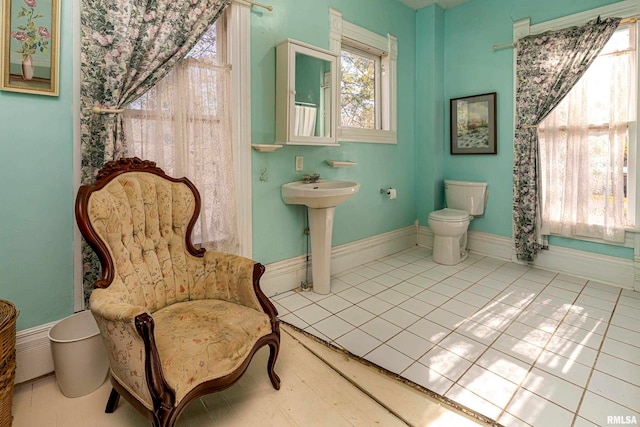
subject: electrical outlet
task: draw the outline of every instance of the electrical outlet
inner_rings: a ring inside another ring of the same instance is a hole
[[[295,156],[295,171],[298,172],[302,171],[304,170],[303,161],[303,156]]]

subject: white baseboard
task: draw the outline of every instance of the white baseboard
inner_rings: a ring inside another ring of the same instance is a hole
[[[625,289],[633,289],[635,276],[633,260],[609,256],[557,246],[553,246],[546,250],[540,251],[537,256],[534,267],[596,281]],[[496,258],[517,262],[513,256],[513,243],[511,238],[481,232],[469,231],[468,236],[468,249],[472,252]],[[433,247],[433,233],[426,227],[420,227],[418,234],[418,245],[426,247]]]
[[[18,331],[16,335],[16,364],[15,383],[21,383],[36,378],[54,371],[53,361],[48,333],[50,329],[57,323],[53,322],[24,330]]]
[[[332,248],[331,259],[331,274],[339,273],[355,266],[367,263],[401,251],[416,245],[416,226],[411,226],[389,232],[341,245]],[[261,287],[266,296],[273,296],[299,287],[302,281],[306,280],[307,271],[306,256],[304,255],[266,265],[266,271],[261,281]],[[309,268],[309,281],[312,281],[310,263]]]

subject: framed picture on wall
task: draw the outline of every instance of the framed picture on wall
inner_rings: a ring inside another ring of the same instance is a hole
[[[497,154],[496,123],[496,92],[452,99],[450,101],[450,149],[452,155],[461,154]]]
[[[2,0],[2,33],[0,38],[2,51],[0,90],[55,96],[58,95],[59,37],[60,9],[60,0]]]

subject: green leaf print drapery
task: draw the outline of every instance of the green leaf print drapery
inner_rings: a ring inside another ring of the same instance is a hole
[[[513,231],[516,255],[520,261],[532,262],[541,246],[540,237],[540,216],[538,135],[536,127],[544,118],[566,95],[596,58],[619,24],[620,18],[609,18],[602,20],[598,18],[582,26],[547,32],[522,38],[517,43],[516,80],[516,120],[514,142],[514,170]]]
[[[105,162],[122,157],[126,152],[121,114],[113,113],[92,113],[92,108],[120,109],[139,97],[169,72],[178,61],[186,55],[232,0],[185,0],[181,1],[163,0],[82,0],[81,21],[81,148],[82,152],[81,181],[84,185],[93,182],[95,175]],[[85,295],[89,292],[100,273],[99,261],[87,244],[82,245]]]

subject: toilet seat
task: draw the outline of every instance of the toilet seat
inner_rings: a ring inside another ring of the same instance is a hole
[[[429,219],[444,222],[461,222],[466,221],[471,219],[471,217],[467,211],[446,208],[441,210],[431,212],[429,215]]]

